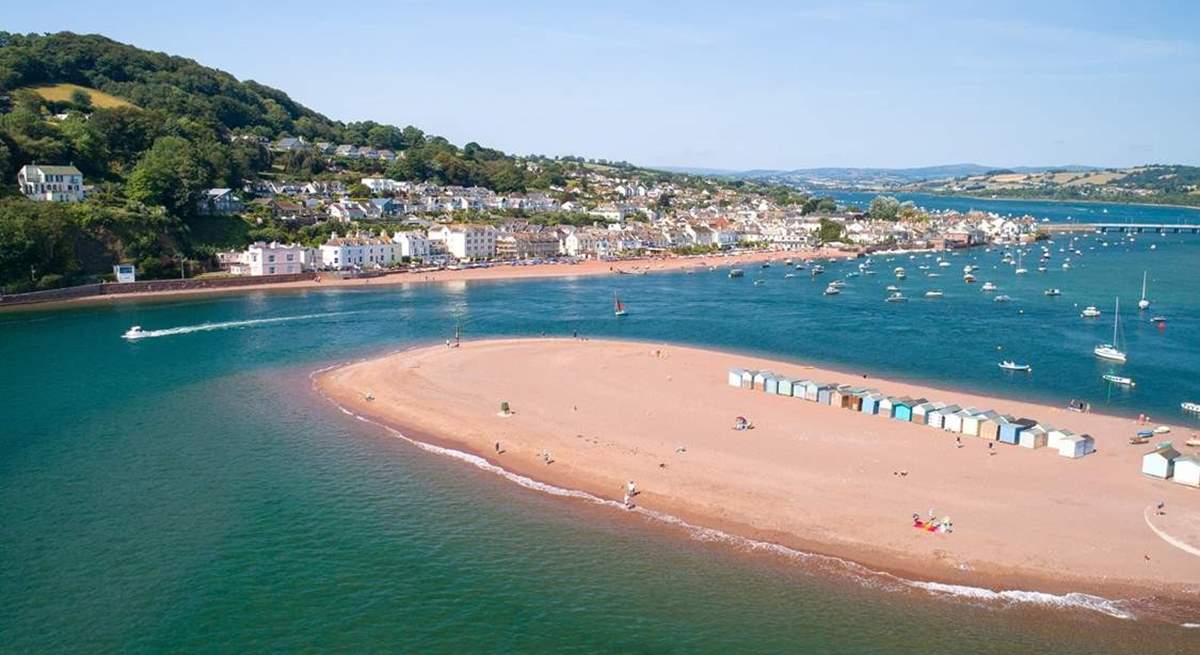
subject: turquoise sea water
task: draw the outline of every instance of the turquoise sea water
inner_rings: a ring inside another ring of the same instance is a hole
[[[897,193],[892,195],[903,201],[910,201],[929,210],[980,211],[1006,215],[1022,216],[1027,214],[1054,223],[1080,222],[1085,223],[1174,223],[1200,224],[1200,208],[1137,204],[1126,204],[1095,202],[1078,202],[982,198],[940,195],[924,193]],[[879,194],[867,192],[834,192],[830,194],[841,203],[866,208],[874,197]]]
[[[854,264],[828,264],[825,276],[786,278],[782,263],[731,281],[724,271],[269,293],[0,314],[0,509],[0,652],[216,652],[330,650],[353,652],[972,652],[1199,652],[1200,630],[1177,627],[1188,615],[1162,621],[1142,598],[1109,603],[1073,597],[950,598],[826,560],[751,550],[583,501],[558,498],[520,487],[492,473],[429,453],[344,415],[310,392],[308,373],[319,367],[447,337],[460,322],[466,337],[581,333],[587,336],[678,341],[1055,402],[1081,396],[1110,411],[1149,414],[1179,424],[1178,401],[1200,399],[1200,237],[1142,237],[1119,248],[1082,240],[1072,270],[1015,277],[996,251],[964,253],[932,281],[916,268],[924,259],[877,263],[877,276],[851,278],[841,297],[822,297],[823,285]],[[1090,349],[1110,332],[1112,295],[1121,294],[1134,391],[1109,393]],[[962,265],[973,259],[1014,301],[1001,305],[961,281]],[[1134,309],[1143,269],[1149,270],[1154,309],[1170,318],[1161,332]],[[909,303],[882,302],[893,265],[907,267]],[[174,331],[133,344],[118,338],[132,324]],[[994,365],[1006,355],[1035,365],[1031,376],[1004,375]],[[1099,304],[1106,314],[1092,323],[1079,318],[1076,303]],[[629,303],[630,315],[619,322],[610,315],[613,290]],[[918,292],[935,285],[946,291],[941,301],[923,300]],[[1043,286],[1061,287],[1061,298],[1044,298]]]

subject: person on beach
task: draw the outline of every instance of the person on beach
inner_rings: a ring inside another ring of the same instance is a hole
[[[963,447],[963,443],[961,439],[961,437],[956,436],[956,440],[955,438],[957,448],[961,448]]]
[[[1165,501],[1159,501],[1156,507],[1156,514],[1162,516],[1160,515],[1165,515]]]
[[[627,495],[632,496],[636,496],[638,493],[635,482],[631,480],[627,483],[626,490]]]
[[[496,441],[494,445],[496,454],[500,454],[501,452],[501,445],[499,441]]]
[[[988,445],[989,455],[994,455],[995,453],[994,442],[989,441]]]

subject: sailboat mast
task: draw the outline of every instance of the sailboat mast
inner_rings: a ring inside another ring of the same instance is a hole
[[[1114,348],[1118,347],[1117,346],[1117,338],[1119,319],[1119,297],[1117,297],[1115,302],[1114,319],[1114,330],[1112,343]]]
[[[1144,271],[1143,276],[1143,281],[1141,299],[1144,300],[1146,299],[1146,293],[1147,273],[1148,272]]]

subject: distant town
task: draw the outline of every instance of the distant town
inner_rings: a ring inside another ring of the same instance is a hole
[[[316,270],[361,272],[501,261],[536,261],[718,252],[738,249],[803,250],[830,247],[853,253],[892,249],[942,249],[1034,238],[1036,223],[1030,216],[1017,219],[982,213],[930,212],[882,195],[865,208],[839,207],[829,199],[781,197],[773,191],[739,189],[736,185],[650,181],[640,170],[579,166],[567,168],[564,183],[541,191],[499,193],[483,187],[445,186],[369,175],[349,184],[339,179],[254,180],[239,189],[215,188],[202,193],[195,211],[201,216],[237,216],[305,225],[327,225],[332,228],[322,244],[257,241],[245,249],[217,253],[220,272],[236,276],[288,275]],[[30,164],[21,168],[17,181],[23,194],[33,200],[67,202],[84,200],[86,187],[82,175],[74,166]],[[396,154],[385,149],[284,138],[266,144],[273,152],[304,151],[316,153],[330,161],[395,159]],[[523,164],[534,174],[540,163],[529,160]]]

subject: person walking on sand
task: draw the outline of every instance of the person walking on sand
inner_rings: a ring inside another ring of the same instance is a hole
[[[956,446],[957,448],[961,448],[963,447],[963,443],[961,439],[961,437],[956,436]]]
[[[499,441],[496,441],[494,445],[496,454],[500,454],[501,452],[501,445]]]
[[[628,496],[636,496],[638,492],[636,486],[635,482],[631,480],[628,483],[626,487],[626,492]]]
[[[1165,501],[1159,501],[1156,507],[1156,514],[1162,516],[1160,515],[1165,515]]]

